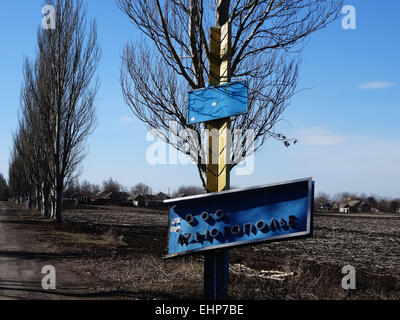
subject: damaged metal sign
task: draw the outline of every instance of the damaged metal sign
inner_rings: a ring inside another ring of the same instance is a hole
[[[216,250],[224,248],[238,246],[310,236],[312,235],[313,200],[314,194],[314,184],[311,178],[292,181],[251,188],[232,190],[164,201],[170,205],[168,252],[167,258],[209,250]]]

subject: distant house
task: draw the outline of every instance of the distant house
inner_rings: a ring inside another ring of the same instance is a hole
[[[163,201],[169,199],[170,197],[164,193],[160,192],[156,195],[156,198],[159,200],[161,200]]]
[[[317,208],[318,212],[325,213],[330,213],[339,212],[339,205],[336,203],[324,203]]]
[[[180,198],[187,197],[187,194],[185,193],[178,193],[180,194],[176,195],[176,198]]]
[[[71,206],[76,205],[79,203],[79,197],[80,197],[78,193],[70,193],[65,195],[62,200],[63,205],[67,206]]]
[[[340,207],[339,210],[340,213],[349,213],[350,211],[348,207]]]
[[[65,196],[62,200],[62,204],[65,206],[70,206],[78,204],[78,200],[77,200],[73,197],[65,198]]]
[[[93,200],[93,203],[96,205],[112,205],[112,198],[113,192],[108,192],[105,190],[103,190],[96,194]]]
[[[129,206],[130,204],[129,199],[131,195],[129,193],[123,192],[116,192],[118,193],[113,193],[112,200],[113,203],[120,206]]]
[[[80,196],[77,200],[77,204],[84,205],[92,204],[91,203],[91,197],[87,196],[82,196],[84,195]]]
[[[366,202],[359,200],[361,199],[355,199],[347,198],[343,200],[342,201],[339,206],[339,212],[346,213],[362,213],[371,212],[371,207]]]
[[[362,203],[361,201],[361,205],[360,203],[357,209],[358,212],[365,213],[371,212],[371,206],[367,203],[363,201]]]
[[[156,195],[145,195],[135,194],[131,195],[128,199],[128,202],[132,205],[136,207],[163,207],[165,206],[163,202],[164,200],[169,199],[168,195],[165,194],[161,192]]]
[[[94,197],[92,203],[96,205],[106,205],[108,206],[113,205],[117,205],[121,206],[128,205],[129,203],[128,199],[130,198],[130,194],[125,192],[107,192],[106,190],[102,190]]]
[[[145,206],[150,207],[164,207],[164,200],[170,199],[169,198],[169,196],[161,192],[156,195],[146,196],[145,199]]]
[[[332,204],[328,203],[325,203],[319,207],[318,210],[320,212],[331,212],[332,210]]]
[[[344,213],[350,213],[350,207],[349,203],[353,200],[350,198],[346,198],[342,200],[339,205],[339,212]]]
[[[146,202],[145,201],[145,196],[138,194],[133,194],[128,198],[128,202],[132,205],[136,207],[144,207]]]
[[[351,200],[350,202],[349,200],[347,207],[348,207],[350,212],[352,213],[356,213],[358,210],[358,208],[361,202],[360,200]]]

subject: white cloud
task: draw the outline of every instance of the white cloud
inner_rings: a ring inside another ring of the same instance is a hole
[[[337,145],[346,141],[346,137],[339,136],[327,129],[322,127],[323,128],[313,128],[301,130],[298,131],[299,143],[307,145],[328,146]]]
[[[333,195],[338,192],[345,191],[370,194],[371,193],[391,197],[399,197],[400,165],[400,139],[384,138],[344,132],[336,132],[325,127],[310,127],[295,133],[299,138],[299,146],[292,148],[282,148],[279,144],[269,143],[274,152],[267,148],[256,155],[254,176],[250,179],[257,182],[251,184],[263,184],[267,181],[286,181],[299,178],[312,176],[316,183],[317,190],[327,192]],[[268,167],[273,169],[266,169],[265,163],[268,163]],[[300,132],[304,140],[300,139]]]
[[[391,82],[385,81],[373,81],[371,82],[367,82],[360,85],[359,88],[363,90],[376,90],[389,88],[394,86],[395,84]]]

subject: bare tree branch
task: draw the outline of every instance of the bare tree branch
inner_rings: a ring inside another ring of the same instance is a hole
[[[220,26],[229,20],[232,27],[232,80],[249,80],[249,110],[248,114],[234,118],[231,125],[232,133],[252,129],[255,137],[254,150],[258,151],[269,138],[277,139],[288,146],[297,141],[275,131],[276,126],[282,119],[282,115],[296,92],[300,63],[300,53],[311,34],[323,28],[339,16],[342,0],[152,0],[115,0],[119,7],[145,36],[145,40],[127,44],[122,57],[121,84],[125,101],[139,120],[145,123],[148,128],[156,131],[160,137],[181,152],[189,153],[183,146],[190,145],[190,156],[197,164],[200,177],[204,185],[206,156],[203,148],[206,142],[205,128],[201,125],[186,125],[187,90],[205,87],[210,77],[209,72],[211,58],[207,39],[210,39],[210,28],[215,25]],[[232,151],[232,168],[252,153],[246,146],[246,134],[233,136]],[[179,131],[186,130],[193,132],[185,140],[178,136],[176,144],[170,137],[169,122],[177,122]]]

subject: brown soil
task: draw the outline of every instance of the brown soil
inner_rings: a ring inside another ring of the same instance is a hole
[[[0,216],[0,223],[7,233],[13,233],[18,243],[17,250],[5,250],[1,256],[8,259],[13,254],[36,251],[39,256],[39,264],[51,264],[57,268],[57,291],[51,294],[38,289],[34,296],[29,290],[24,297],[33,298],[74,299],[202,299],[202,256],[195,256],[166,261],[162,259],[167,245],[167,230],[168,212],[155,210],[117,207],[95,207],[83,206],[65,211],[63,224],[55,224],[33,212],[8,204],[7,209]],[[230,250],[230,276],[229,299],[400,299],[400,244],[400,219],[396,217],[356,217],[317,215],[315,219],[315,234],[312,238],[234,249]],[[347,292],[341,288],[342,267],[349,264],[357,269],[357,290]],[[268,276],[272,270],[285,275],[281,280]],[[1,285],[0,294],[8,288]],[[32,281],[39,281],[40,275]],[[23,260],[33,258],[28,255]]]

